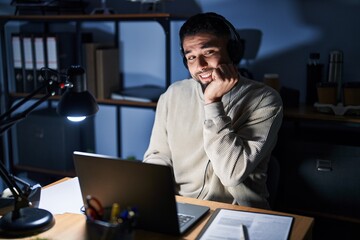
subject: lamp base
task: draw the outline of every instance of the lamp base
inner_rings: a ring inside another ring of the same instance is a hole
[[[14,210],[14,205],[15,201],[14,197],[8,197],[6,198],[0,197],[0,215],[4,215],[9,212]],[[31,191],[28,197],[28,200],[31,202],[32,206],[32,207],[36,208],[39,206],[41,191],[41,186],[37,184],[36,185],[31,187]]]
[[[51,228],[55,223],[53,215],[48,211],[43,209],[26,207],[19,210],[20,214],[19,218],[13,219],[13,212],[9,212],[0,219],[0,236],[13,237],[24,237],[40,233],[45,231]]]

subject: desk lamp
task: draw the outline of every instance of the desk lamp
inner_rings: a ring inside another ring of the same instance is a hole
[[[42,67],[41,74],[44,80],[43,85],[25,97],[12,107],[6,112],[0,116],[0,136],[13,125],[21,120],[25,119],[27,115],[43,102],[60,91],[66,90],[62,96],[58,105],[57,111],[59,115],[66,116],[70,119],[78,120],[95,114],[98,110],[98,106],[94,98],[86,89],[84,80],[82,76],[85,71],[79,66],[71,66],[64,75],[52,69]],[[14,199],[14,209],[10,212],[6,213],[0,220],[0,235],[10,237],[23,237],[36,234],[48,230],[54,225],[55,221],[53,216],[49,211],[42,209],[34,208],[32,202],[28,199],[39,189],[31,189],[27,186],[25,190],[20,189],[16,181],[20,180],[9,173],[3,163],[0,160],[0,175],[11,192]],[[11,114],[39,93],[45,89],[47,93],[30,106],[24,111],[14,116]],[[56,79],[49,79],[49,72],[51,76],[57,76]]]

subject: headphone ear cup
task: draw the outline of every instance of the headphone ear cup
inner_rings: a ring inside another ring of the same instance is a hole
[[[239,38],[241,37],[238,35],[234,38],[229,40],[228,45],[228,53],[230,58],[235,65],[239,64],[244,54],[244,40]],[[233,29],[229,29],[232,31],[233,31]],[[235,35],[235,32],[234,33]]]

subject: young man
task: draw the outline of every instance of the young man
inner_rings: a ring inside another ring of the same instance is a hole
[[[170,86],[166,92],[159,99],[150,143],[144,157],[144,162],[167,165],[173,168],[177,191],[179,195],[261,208],[270,208],[267,201],[268,193],[266,186],[267,172],[267,165],[276,142],[282,119],[282,100],[277,92],[261,83],[247,79],[239,75],[236,65],[240,62],[243,50],[240,39],[233,26],[223,17],[214,13],[202,13],[189,18],[180,29],[181,50],[184,57],[184,63],[193,78],[176,82]]]

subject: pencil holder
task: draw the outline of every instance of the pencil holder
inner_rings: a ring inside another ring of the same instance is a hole
[[[87,238],[85,239],[94,240],[130,240],[134,239],[134,227],[135,223],[131,220],[125,220],[121,222],[117,223],[113,223],[108,221],[102,220],[97,220],[91,219],[87,216],[86,223],[86,230]],[[110,213],[110,209],[105,209],[104,219],[109,219]]]

